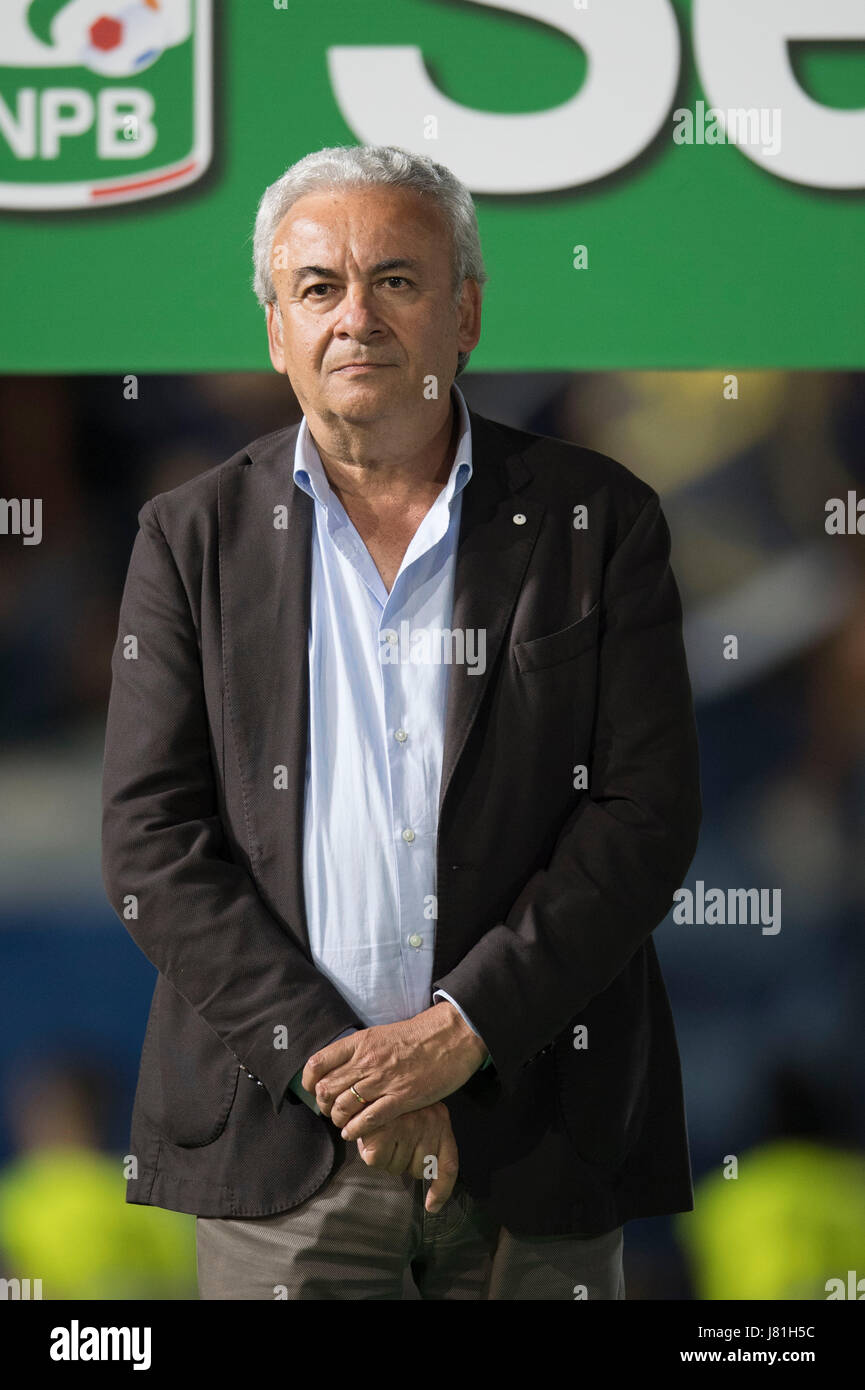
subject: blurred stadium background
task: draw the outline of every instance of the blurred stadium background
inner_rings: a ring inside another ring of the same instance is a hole
[[[655,932],[681,1044],[697,1199],[695,1213],[628,1224],[625,1262],[628,1299],[821,1299],[827,1279],[865,1270],[865,1115],[861,1040],[865,979],[865,557],[857,538],[825,534],[825,502],[865,488],[865,373],[740,373],[738,400],[725,400],[722,373],[466,373],[459,383],[474,410],[523,428],[580,442],[619,459],[660,492],[670,526],[701,740],[705,811],[700,846],[685,885],[781,888],[782,930],[765,936],[758,925],[680,926],[669,917]],[[0,558],[0,1099],[0,1277],[42,1277],[44,1298],[195,1298],[193,1218],[123,1204],[123,1162],[141,1041],[155,974],[106,903],[100,873],[100,785],[105,715],[120,595],[142,502],[225,459],[250,439],[300,418],[287,381],[270,373],[142,377],[138,400],[126,400],[121,377],[0,377],[0,495],[43,498],[44,540],[32,548],[6,537]],[[739,661],[723,660],[721,635],[739,635]],[[724,1178],[735,1157],[739,1177]]]

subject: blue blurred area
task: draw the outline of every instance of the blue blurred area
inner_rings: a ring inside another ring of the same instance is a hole
[[[99,1065],[113,1085],[113,1101],[107,1111],[103,1136],[106,1147],[124,1153],[128,1143],[129,1099],[134,1091],[145,1021],[157,973],[126,934],[107,903],[94,901],[91,910],[62,918],[36,906],[16,914],[12,920],[0,916],[0,954],[3,962],[2,1009],[0,1013],[0,1089],[4,1095],[21,1067],[42,1062],[50,1068],[66,1058],[71,1064],[87,1058]],[[0,1121],[0,1165],[15,1152],[8,1111],[5,1106]]]

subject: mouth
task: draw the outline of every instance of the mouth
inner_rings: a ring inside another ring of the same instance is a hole
[[[334,369],[334,374],[345,374],[349,375],[362,374],[391,366],[393,364],[363,363],[350,363],[340,368]]]

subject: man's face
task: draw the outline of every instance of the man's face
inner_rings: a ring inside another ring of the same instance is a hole
[[[439,209],[411,190],[374,186],[367,188],[332,189],[302,196],[277,227],[272,253],[273,276],[282,322],[270,304],[266,311],[271,359],[276,370],[287,375],[305,413],[317,415],[326,422],[370,423],[395,415],[423,411],[426,379],[436,376],[439,397],[446,399],[456,370],[458,351],[470,351],[478,341],[480,330],[480,289],[472,279],[464,282],[459,300],[454,300],[451,238]]]

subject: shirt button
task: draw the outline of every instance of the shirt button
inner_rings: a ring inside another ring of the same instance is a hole
[[[413,933],[408,939],[409,945],[415,948],[419,948],[423,943],[423,937],[416,933]]]
[[[385,641],[391,645],[397,642],[398,638],[396,632],[392,630],[387,630],[382,635]]]
[[[408,843],[414,842],[415,837],[415,832],[410,828],[405,828],[402,833],[402,838]]]
[[[404,729],[400,728],[395,731],[394,736],[397,741],[401,743],[405,742],[407,738],[407,734]]]
[[[526,524],[526,517],[523,513],[518,513],[513,516],[513,522],[518,525]]]

